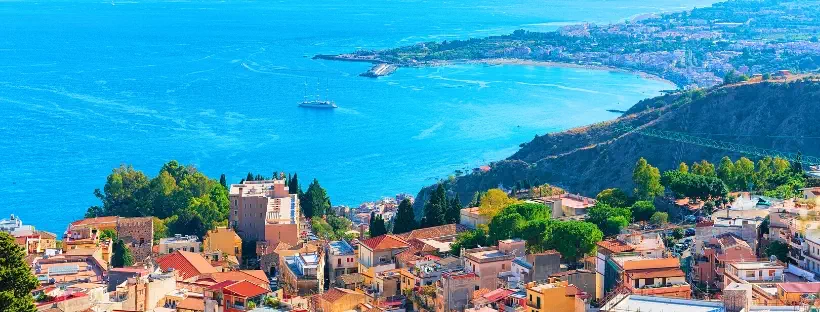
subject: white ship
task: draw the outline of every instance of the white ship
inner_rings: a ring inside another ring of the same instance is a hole
[[[326,100],[321,100],[317,92],[316,100],[309,100],[307,96],[307,82],[305,82],[305,100],[298,105],[300,107],[310,108],[327,109],[333,109],[339,107],[333,101],[325,99]],[[318,88],[318,81],[317,83],[317,90]]]

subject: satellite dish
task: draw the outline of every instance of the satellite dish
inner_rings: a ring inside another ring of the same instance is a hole
[[[777,257],[775,255],[771,255],[770,258],[770,262],[772,263],[776,263],[777,261]]]

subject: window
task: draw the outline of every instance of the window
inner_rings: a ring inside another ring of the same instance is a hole
[[[646,280],[645,278],[645,283],[643,284],[648,285],[654,285],[655,283],[654,278],[647,278]]]
[[[239,247],[237,246],[236,245],[234,252],[234,253],[238,255],[240,253],[239,251]]]
[[[337,259],[337,265],[340,266],[341,266],[342,262],[341,264],[341,259]]]
[[[474,291],[475,289],[476,291],[480,289],[480,286],[479,285],[475,285],[474,287]]]
[[[755,278],[756,276],[756,272],[751,270],[747,271],[746,272],[746,278]]]
[[[634,288],[638,288],[640,287],[639,284],[639,279],[635,279],[634,282]]]
[[[775,270],[769,270],[768,274],[771,278],[772,277],[775,275]]]
[[[537,303],[536,305],[539,310],[541,307],[541,297],[537,297],[536,300],[537,298]]]
[[[140,238],[140,245],[143,245],[145,241],[144,238]]]

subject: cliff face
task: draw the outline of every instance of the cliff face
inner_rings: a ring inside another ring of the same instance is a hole
[[[801,152],[805,155],[820,156],[820,82],[796,82],[784,83],[764,82],[663,96],[639,102],[621,117],[615,120],[536,137],[508,159],[491,164],[491,171],[471,174],[444,183],[452,194],[458,194],[464,203],[468,202],[476,191],[481,191],[501,185],[512,186],[516,181],[527,180],[560,186],[571,192],[591,196],[606,188],[618,187],[630,192],[633,187],[631,180],[633,167],[639,158],[643,157],[662,171],[676,168],[681,161],[689,163],[705,159],[716,164],[722,156],[758,158],[729,151],[652,137],[638,133],[635,129],[649,129],[679,132],[693,136],[788,152]],[[421,207],[431,187],[426,187],[419,192],[417,200],[417,215],[421,216]]]

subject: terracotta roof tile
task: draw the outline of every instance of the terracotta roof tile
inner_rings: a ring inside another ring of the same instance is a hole
[[[204,305],[204,300],[202,298],[188,297],[177,304],[177,309],[183,309],[195,311],[204,311],[205,303]]]
[[[348,295],[355,295],[360,293],[351,290],[340,288],[333,288],[319,296],[322,300],[332,303]]]
[[[238,271],[218,272],[205,275],[211,279],[218,283],[225,281],[247,281],[252,283],[263,288],[270,289],[270,284],[268,279],[264,272],[260,270],[242,270]]]
[[[618,240],[614,239],[610,239],[602,241],[598,242],[597,245],[601,248],[605,249],[613,253],[617,253],[631,251],[635,248]]]
[[[408,248],[409,246],[407,242],[399,237],[395,235],[390,234],[387,234],[375,237],[374,237],[361,242],[360,244],[367,246],[370,249],[376,251],[393,249]]]
[[[178,250],[170,254],[165,255],[157,259],[158,266],[164,271],[168,271],[169,269],[173,269],[179,272],[179,276],[184,280],[204,274],[217,272],[215,268],[203,257],[199,254]]]
[[[784,283],[776,284],[786,292],[793,293],[808,293],[815,294],[820,292],[820,282],[792,282],[788,283]]]
[[[270,292],[270,290],[261,287],[253,283],[246,281],[240,281],[232,284],[223,288],[223,291],[240,296],[247,298],[250,298],[265,294]]]
[[[443,225],[432,227],[417,229],[407,233],[399,234],[400,237],[405,240],[418,239],[428,239],[451,236],[454,236],[458,234],[467,230],[467,228],[459,224],[446,224],[448,225]]]
[[[626,271],[637,270],[653,269],[664,268],[679,268],[680,264],[679,260],[676,258],[663,258],[659,259],[647,259],[637,260],[625,261],[622,268]]]
[[[633,279],[655,278],[664,277],[681,277],[685,276],[682,270],[678,268],[661,268],[657,269],[640,270],[636,272],[627,274]]]
[[[70,226],[75,226],[95,225],[99,224],[116,222],[120,219],[119,218],[118,216],[108,216],[104,217],[88,218],[72,222]]]

